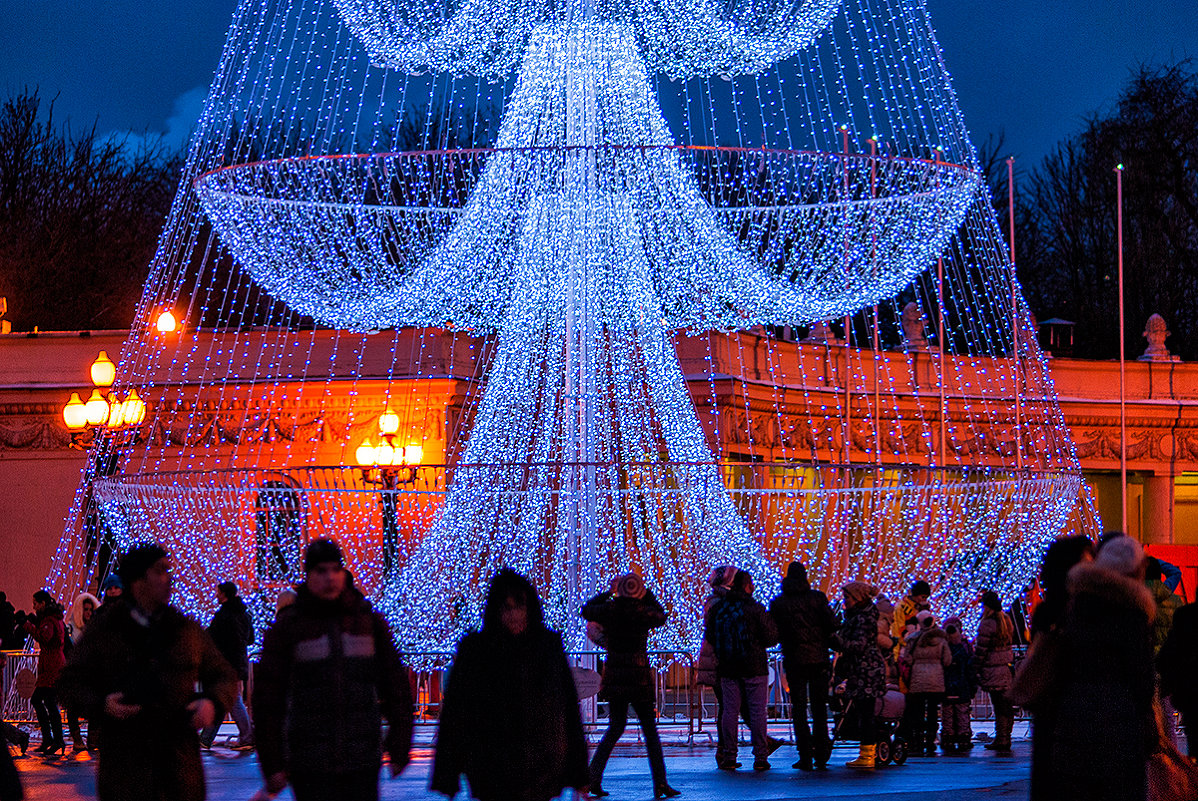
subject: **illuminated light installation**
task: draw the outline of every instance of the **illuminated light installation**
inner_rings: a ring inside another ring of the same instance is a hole
[[[297,541],[322,534],[341,538],[359,584],[387,609],[407,646],[439,651],[476,620],[487,573],[507,562],[532,574],[573,646],[583,645],[577,603],[613,573],[638,567],[673,612],[655,646],[694,648],[707,569],[726,560],[753,569],[765,595],[790,557],[807,560],[820,587],[862,576],[896,593],[918,574],[935,585],[937,608],[964,611],[983,586],[1013,597],[1033,573],[1043,543],[1060,530],[1078,495],[1080,472],[1024,309],[1012,309],[1007,256],[923,6],[911,0],[733,4],[691,1],[553,9],[529,4],[245,1],[236,14],[137,319],[164,307],[184,310],[189,324],[180,339],[124,347],[117,386],[136,387],[152,409],[147,443],[115,453],[115,475],[82,484],[51,586],[66,589],[93,570],[94,538],[160,537],[174,547],[180,603],[207,610],[214,576],[239,578],[261,620],[279,585],[295,578]],[[403,443],[444,436],[443,467],[429,461],[382,505],[353,458],[373,448],[385,414],[397,415]],[[846,320],[847,345],[790,344],[743,329]],[[932,348],[905,350],[899,311],[911,300],[926,313]],[[398,531],[397,566],[387,573],[379,556],[381,505]],[[78,536],[97,508],[106,530]]]

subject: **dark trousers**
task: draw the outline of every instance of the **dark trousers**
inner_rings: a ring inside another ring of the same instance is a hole
[[[723,746],[724,736],[724,730],[721,723],[723,712],[723,696],[720,680],[717,678],[712,688],[717,702],[717,710],[715,719],[717,736],[717,762],[720,761],[720,754],[724,753],[727,749]],[[748,712],[747,707],[742,707],[742,718],[747,726],[749,723]]]
[[[769,752],[769,742],[766,717],[768,693],[768,676],[754,676],[742,678],[721,678],[723,699],[723,708],[720,721],[722,732],[717,753],[717,762],[735,763],[738,747],[738,725],[742,712],[747,713],[754,758],[761,760],[767,759]]]
[[[1010,744],[1014,722],[1014,706],[1006,697],[1004,691],[990,690],[989,694],[995,712],[996,742],[1004,744]]]
[[[290,773],[288,778],[296,801],[379,801],[379,768],[345,773]]]
[[[628,720],[628,711],[631,706],[640,724],[644,737],[649,760],[652,779],[655,786],[666,784],[666,773],[663,750],[656,725],[653,702],[644,700],[633,702],[618,700],[609,700],[609,724],[595,751],[590,764],[590,775],[593,788],[601,783],[606,764],[616,744],[626,728]]]
[[[31,703],[36,713],[41,731],[43,744],[64,744],[62,721],[54,689],[47,687],[37,687],[31,698]]]
[[[857,729],[860,743],[865,746],[876,745],[877,740],[876,699],[872,698],[860,698],[852,700],[849,712]]]
[[[904,738],[914,747],[934,748],[938,727],[938,713],[941,694],[921,693],[908,693],[906,697],[906,705],[901,727]]]
[[[797,749],[801,760],[823,759],[829,742],[827,705],[830,680],[830,669],[828,664],[794,664],[787,662],[784,667],[790,691],[793,724]],[[810,703],[811,718],[809,726],[807,712],[808,703]]]

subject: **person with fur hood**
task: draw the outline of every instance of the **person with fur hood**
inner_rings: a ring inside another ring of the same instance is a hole
[[[838,677],[843,677],[843,684],[837,690],[850,705],[845,715],[851,715],[860,740],[859,756],[845,765],[850,768],[873,769],[876,765],[877,730],[875,709],[877,700],[886,694],[886,666],[878,645],[878,610],[873,600],[878,594],[878,588],[865,582],[855,581],[843,586],[845,620],[832,639],[832,648],[841,654],[837,672]]]
[[[945,671],[953,659],[944,631],[936,625],[931,612],[924,610],[916,615],[917,631],[908,636],[904,646],[902,657],[910,669],[904,716],[900,728],[901,734],[910,744],[909,753],[916,755],[935,756],[939,705],[945,694]]]
[[[100,604],[99,600],[92,593],[84,592],[76,596],[71,608],[64,643],[64,653],[69,657],[75,646],[79,644],[87,627]],[[68,728],[72,739],[72,751],[77,753],[89,750],[93,744],[93,731],[89,724],[89,737],[85,743],[81,730],[79,710],[74,704],[65,704]]]
[[[1106,539],[1093,562],[1080,562],[1068,572],[1068,601],[1060,628],[1061,639],[1056,686],[1058,696],[1056,721],[1052,731],[1051,756],[1052,785],[1060,801],[1143,801],[1147,794],[1147,761],[1157,746],[1157,730],[1153,707],[1155,678],[1153,660],[1153,622],[1156,608],[1151,591],[1144,585],[1144,552],[1139,543],[1126,535]]]

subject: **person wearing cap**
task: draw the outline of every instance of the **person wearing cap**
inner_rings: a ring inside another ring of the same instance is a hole
[[[738,570],[726,595],[715,603],[705,616],[705,637],[712,643],[717,659],[717,669],[724,701],[719,724],[723,731],[717,751],[717,765],[720,769],[733,770],[737,769],[738,722],[743,708],[747,713],[754,757],[754,770],[761,771],[771,768],[767,758],[782,742],[769,738],[766,717],[768,694],[768,648],[779,641],[777,628],[765,607],[753,598],[754,585],[752,577],[747,571]]]
[[[100,801],[154,800],[204,801],[205,787],[197,730],[214,722],[232,704],[237,684],[236,674],[199,623],[171,605],[171,558],[158,544],[138,544],[120,559],[119,575],[126,592],[103,613],[94,615],[62,674],[62,693],[85,713],[98,743],[97,794]]]
[[[114,572],[105,577],[100,586],[100,591],[101,607],[106,607],[119,599],[122,595],[124,590],[124,586],[118,574]]]
[[[951,663],[952,657],[944,631],[937,626],[931,612],[922,609],[915,617],[917,630],[906,638],[902,657],[910,667],[906,705],[899,734],[910,744],[909,753],[913,755],[935,756],[939,706],[945,692],[945,670]]]
[[[899,603],[894,612],[893,622],[891,631],[900,646],[905,642],[907,636],[915,631],[916,615],[922,611],[930,611],[929,599],[931,592],[930,586],[925,580],[916,580],[911,586],[907,594]]]
[[[790,563],[779,594],[770,602],[769,611],[778,628],[784,668],[790,692],[794,733],[799,759],[792,767],[806,771],[825,768],[831,753],[827,709],[830,681],[829,643],[838,626],[838,622],[825,594],[811,587],[805,566],[798,561]],[[811,709],[811,722],[809,726],[807,713],[808,701]]]
[[[1062,799],[1145,799],[1148,755],[1158,747],[1158,734],[1153,707],[1155,684],[1152,645],[1155,602],[1144,582],[1144,552],[1139,543],[1125,535],[1104,538],[1094,561],[1077,563],[1067,574],[1068,601],[1059,628],[1060,639],[1055,688],[1057,699],[1051,745],[1050,786]]]
[[[987,590],[981,596],[983,615],[978,627],[975,649],[975,657],[978,667],[979,686],[989,694],[995,713],[996,738],[985,746],[988,750],[1006,752],[1011,751],[1011,738],[1014,722],[1014,705],[1006,698],[1013,682],[1013,661],[1014,625],[1009,616],[1003,611],[1001,601],[996,592]]]
[[[590,765],[590,795],[596,797],[607,796],[601,785],[605,766],[616,743],[626,728],[629,706],[636,715],[644,736],[656,798],[674,797],[680,794],[668,785],[663,751],[656,726],[655,711],[656,694],[654,676],[647,653],[649,632],[664,625],[666,621],[665,611],[637,573],[632,572],[613,578],[611,590],[600,594],[588,601],[581,610],[582,617],[603,627],[607,650],[599,696],[609,704],[609,724],[593,755]]]
[[[845,765],[850,768],[873,769],[876,765],[877,728],[875,711],[877,699],[886,694],[886,665],[878,645],[878,629],[879,613],[873,599],[879,595],[878,588],[865,582],[855,581],[843,586],[845,620],[832,639],[832,648],[841,655],[837,670],[838,676],[843,676],[843,690],[837,690],[850,705],[845,714],[852,717],[860,742],[859,756]]]
[[[409,762],[413,723],[413,704],[408,677],[385,619],[352,584],[338,544],[326,539],[309,542],[304,555],[305,581],[298,586],[296,602],[280,610],[277,619],[264,636],[261,657],[255,673],[253,697],[256,743],[265,785],[255,798],[272,798],[290,784],[297,801],[338,798],[347,801],[372,801],[379,797],[379,774],[384,750],[390,758],[390,775],[397,776]],[[384,717],[389,724],[385,740],[381,732]]]

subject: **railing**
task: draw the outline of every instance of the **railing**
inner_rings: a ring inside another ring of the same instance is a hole
[[[37,669],[37,651],[29,650],[6,650],[0,652],[4,658],[2,674],[2,695],[3,701],[2,716],[4,721],[12,723],[25,723],[34,722],[36,718],[29,699],[23,697],[17,692],[15,679],[20,670],[28,668],[36,677]]]
[[[654,671],[656,721],[665,741],[671,734],[687,745],[703,742],[714,743],[714,732],[718,724],[715,697],[710,688],[695,683],[694,658],[685,651],[655,651],[649,653],[651,663],[658,668]],[[410,677],[415,709],[415,723],[418,729],[434,727],[439,721],[446,674],[452,666],[453,652],[404,652],[404,662],[432,666],[412,670]],[[37,651],[3,651],[3,720],[14,723],[33,723],[36,719],[29,700],[21,697],[15,686],[15,677],[20,670],[27,668],[37,676]],[[769,690],[767,698],[767,720],[772,725],[789,725],[792,719],[792,707],[780,650],[769,651]],[[608,704],[593,695],[581,700],[585,730],[593,737],[607,726]],[[568,652],[567,657],[572,667],[600,671],[606,655],[603,650]],[[973,720],[993,720],[993,707],[986,692],[980,690],[972,703]],[[251,661],[247,694],[251,694],[255,661]],[[630,727],[629,732],[640,739],[640,727]],[[1018,649],[1016,663],[1022,658],[1024,649]]]

